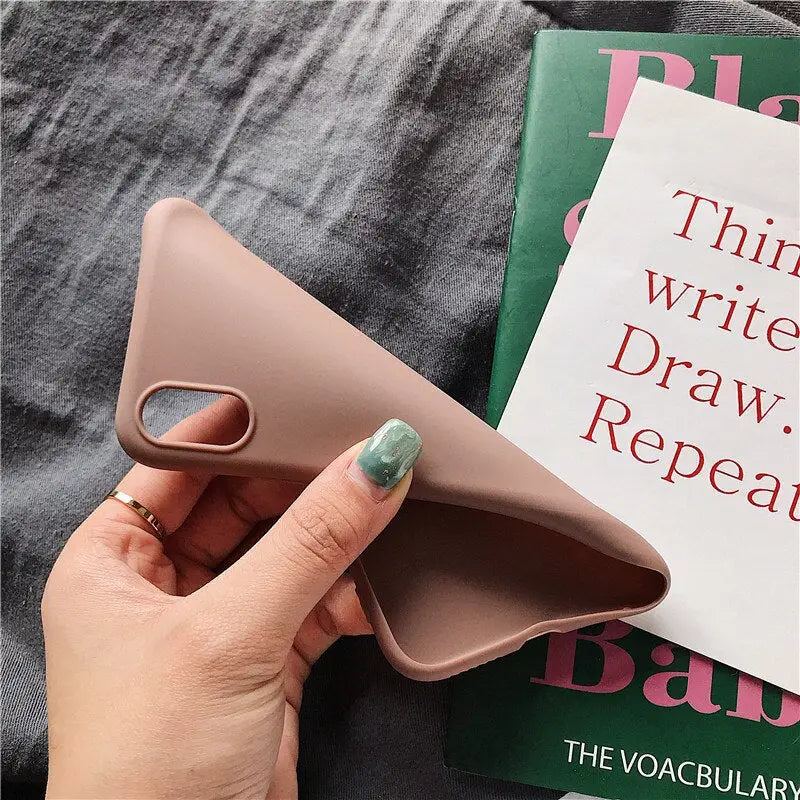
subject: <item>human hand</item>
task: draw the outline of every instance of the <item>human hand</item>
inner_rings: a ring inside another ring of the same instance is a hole
[[[303,683],[314,661],[341,635],[371,632],[345,569],[394,516],[408,491],[412,466],[421,451],[418,435],[396,419],[382,427],[372,438],[345,451],[306,488],[262,479],[221,477],[163,471],[136,465],[117,487],[152,511],[171,534],[162,543],[135,510],[111,498],[103,502],[71,536],[49,576],[42,604],[46,652],[49,729],[49,798],[192,798],[262,798],[286,800],[297,796],[298,717]],[[167,436],[190,441],[213,441],[231,422],[234,407],[225,399],[183,422]],[[255,523],[283,514],[260,540],[252,532]]]

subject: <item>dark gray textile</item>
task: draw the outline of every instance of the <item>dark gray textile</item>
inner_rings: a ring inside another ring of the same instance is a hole
[[[140,221],[149,204],[166,195],[184,195],[198,202],[245,244],[471,409],[483,413],[509,224],[530,42],[536,29],[553,26],[799,35],[797,4],[726,2],[642,3],[203,3],[70,3],[3,3],[3,493],[3,773],[7,791],[37,796],[46,777],[46,742],[42,647],[37,606],[48,570],[67,536],[129,464],[113,434],[113,413],[135,284]],[[370,639],[338,643],[313,671],[303,707],[300,782],[304,798],[549,798],[557,794],[448,771],[442,764],[446,684],[412,684],[389,669]]]

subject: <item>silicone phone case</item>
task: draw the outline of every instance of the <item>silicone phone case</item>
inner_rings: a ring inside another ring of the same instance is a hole
[[[386,657],[403,675],[424,680],[443,678],[513,651],[534,636],[627,616],[654,607],[666,593],[670,579],[667,566],[655,550],[633,530],[586,500],[474,415],[238,243],[201,209],[185,200],[169,199],[157,203],[145,217],[138,284],[116,417],[119,442],[134,459],[157,468],[202,469],[230,475],[255,475],[308,482],[349,445],[367,437],[389,417],[403,418],[421,434],[425,449],[414,470],[410,497],[389,527],[364,553],[352,570],[361,600]],[[148,434],[141,415],[148,396],[166,386],[233,393],[243,399],[251,416],[246,434],[232,445],[172,445]]]

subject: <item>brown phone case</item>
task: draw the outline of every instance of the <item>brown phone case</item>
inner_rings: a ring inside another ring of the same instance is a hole
[[[368,436],[390,417],[403,418],[421,434],[425,449],[414,470],[410,498],[383,534],[366,550],[352,570],[361,601],[387,659],[403,674],[420,680],[440,679],[516,650],[529,638],[634,614],[655,606],[668,591],[669,571],[659,554],[634,531],[582,497],[473,414],[239,244],[200,208],[183,199],[167,199],[156,204],[145,217],[138,284],[116,418],[119,441],[135,460],[158,468],[201,469],[229,475],[253,475],[308,482],[349,445]],[[227,392],[242,398],[250,414],[249,427],[240,440],[230,445],[170,444],[148,434],[141,415],[148,397],[163,386]]]

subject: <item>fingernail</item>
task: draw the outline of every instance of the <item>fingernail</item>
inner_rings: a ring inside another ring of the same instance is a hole
[[[363,474],[373,486],[385,492],[395,486],[411,468],[417,460],[422,450],[422,439],[411,426],[399,419],[390,419],[379,428],[367,442],[359,455],[350,466],[350,474],[358,480]]]

